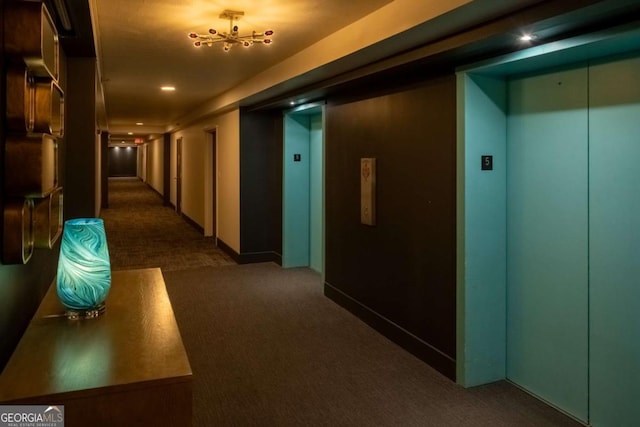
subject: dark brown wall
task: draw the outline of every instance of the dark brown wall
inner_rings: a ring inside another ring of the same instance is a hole
[[[240,122],[240,241],[241,250],[239,262],[273,261],[281,264],[282,242],[282,128],[282,114],[278,112],[248,112],[241,109]]]
[[[108,163],[109,177],[137,177],[137,147],[108,147]]]
[[[108,208],[109,199],[108,182],[108,170],[109,164],[108,159],[108,155],[109,133],[103,130],[100,134],[100,146],[99,148],[101,153],[100,158],[100,163],[101,173],[100,177],[101,181],[101,209],[105,209]]]
[[[66,174],[64,181],[64,219],[95,216],[96,204],[96,152],[97,148],[96,137],[96,122],[95,101],[96,57],[68,57],[67,62],[67,81],[71,83],[65,92],[65,118],[67,125],[65,133],[64,159]]]
[[[456,262],[455,258],[456,222],[456,130],[455,75],[435,78],[411,89],[373,98],[347,102],[330,102],[326,110],[326,294],[405,347],[450,377],[454,378],[456,333],[455,316]],[[377,225],[372,227],[360,224],[360,160],[363,156],[377,158]]]
[[[57,263],[59,246],[57,244],[54,250],[46,250],[36,249],[29,263],[25,265],[4,265],[0,263],[0,371],[3,369],[27,326],[50,284],[54,280]],[[0,171],[4,170],[5,134],[5,83],[4,38],[2,21],[0,19],[0,48],[2,59],[0,63],[0,129]],[[0,16],[4,17],[5,1],[0,0]],[[0,193],[4,187],[4,173],[0,172]],[[0,199],[0,213],[3,208],[2,197]],[[2,232],[1,221],[0,222],[0,243]]]

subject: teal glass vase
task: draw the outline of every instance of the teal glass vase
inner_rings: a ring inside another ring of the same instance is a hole
[[[104,303],[111,286],[111,272],[109,255],[103,219],[95,218],[79,218],[65,221],[61,245],[57,275],[57,293],[60,300],[67,310],[67,318],[89,318],[96,317],[104,311]]]

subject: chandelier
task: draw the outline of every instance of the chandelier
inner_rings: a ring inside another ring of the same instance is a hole
[[[208,30],[208,34],[199,34],[192,32],[187,36],[194,40],[194,46],[199,47],[203,45],[212,46],[217,43],[221,43],[225,52],[228,52],[232,46],[239,44],[245,47],[249,47],[256,43],[261,43],[267,45],[271,44],[273,39],[269,38],[274,34],[274,30],[267,30],[263,32],[258,32],[254,31],[250,34],[240,35],[238,27],[234,22],[238,21],[245,13],[241,11],[237,11],[225,10],[218,18],[230,20],[229,32],[219,32],[212,28]]]

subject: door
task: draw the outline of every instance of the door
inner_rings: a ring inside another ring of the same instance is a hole
[[[182,138],[178,138],[176,144],[176,178],[175,176],[176,184],[176,210],[178,214],[182,213],[181,209],[182,177]]]
[[[319,272],[323,272],[324,260],[324,181],[323,116],[321,106],[307,110],[293,112],[285,115],[284,122],[283,199],[283,267],[309,267]]]
[[[507,377],[513,382],[583,421],[588,420],[588,119],[587,100],[588,70],[584,67],[513,80],[508,83],[509,114],[507,124]]]
[[[593,65],[590,69],[590,110],[589,127],[590,149],[590,372],[591,388],[590,395],[591,423],[595,426],[637,426],[640,415],[640,206],[640,58],[630,58],[607,63]]]

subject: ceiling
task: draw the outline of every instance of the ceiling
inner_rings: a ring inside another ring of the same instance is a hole
[[[164,133],[222,109],[260,102],[309,86],[316,82],[343,76],[355,68],[383,62],[399,52],[409,52],[417,48],[429,50],[429,45],[490,20],[500,21],[499,17],[520,9],[542,5],[548,9],[573,2],[575,8],[594,3],[639,3],[625,0],[544,1],[540,0],[293,0],[116,0],[64,0],[79,34],[92,42],[83,49],[74,46],[79,56],[86,56],[91,49],[97,57],[100,82],[97,105],[100,128],[109,132],[113,141],[133,142],[133,138],[143,138]],[[244,11],[244,15],[237,23],[241,34],[270,29],[275,31],[272,45],[257,44],[247,48],[238,46],[225,53],[220,45],[196,47],[188,36],[190,32],[205,33],[211,28],[228,32],[230,22],[219,17],[224,10]],[[175,86],[175,92],[162,92],[160,86]],[[505,19],[506,25],[512,28],[518,24]],[[67,43],[79,43],[72,37],[67,37]],[[554,28],[566,25],[562,22],[553,24]],[[43,0],[52,4],[60,0]]]
[[[382,6],[392,0],[267,0],[258,2],[249,0],[219,1],[185,0],[91,0],[90,4],[94,29],[109,129],[114,133],[131,132],[138,134],[166,131],[167,126],[183,115],[261,71],[266,69]],[[245,15],[237,22],[241,34],[271,29],[275,31],[272,45],[254,44],[250,49],[237,46],[225,53],[221,45],[194,47],[191,39],[186,36],[191,32],[206,33],[210,27],[222,31],[229,31],[229,21],[218,17],[226,9],[244,11]],[[175,86],[175,92],[163,92],[159,88],[165,85]]]

